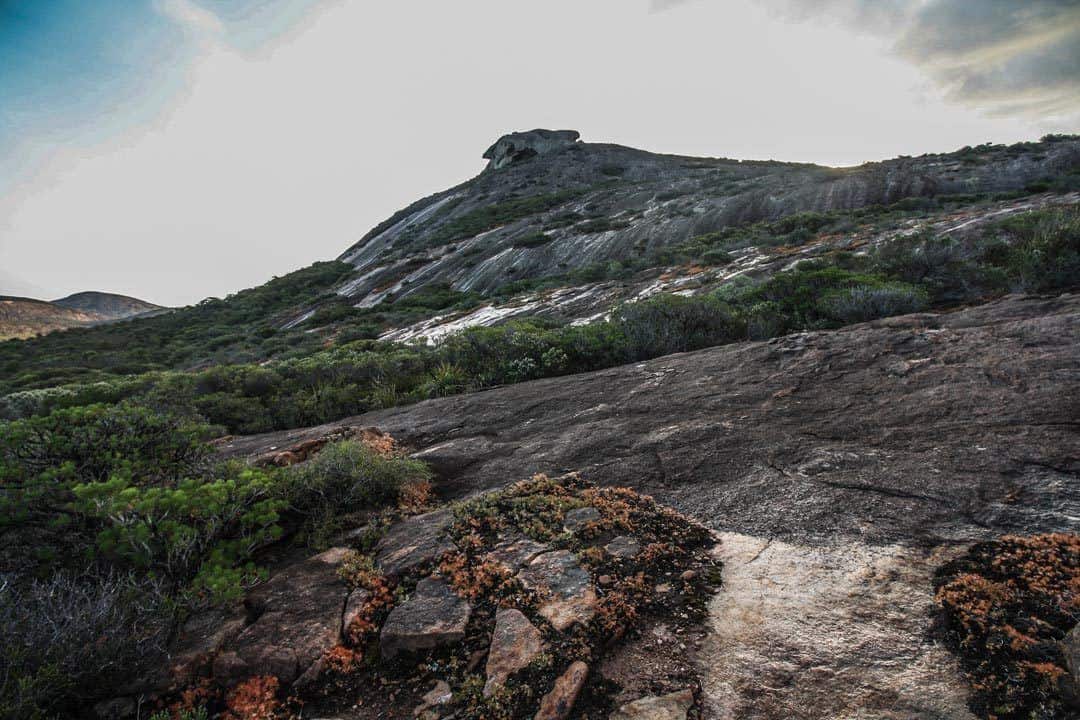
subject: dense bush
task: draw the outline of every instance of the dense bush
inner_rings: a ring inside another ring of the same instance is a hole
[[[420,461],[380,454],[359,441],[344,441],[328,445],[312,459],[285,471],[282,480],[288,511],[302,519],[302,535],[309,544],[321,546],[356,514],[395,502],[406,485],[425,482],[431,477],[430,469]]]
[[[101,699],[146,660],[158,660],[168,630],[163,597],[154,584],[130,575],[110,574],[89,577],[60,573],[46,579],[19,584],[9,577],[0,577],[0,718],[41,718],[84,711],[86,704]]]
[[[626,339],[627,359],[632,361],[728,343],[746,338],[745,321],[725,303],[713,297],[690,298],[673,295],[665,295],[621,306],[615,313],[613,321],[621,326]]]

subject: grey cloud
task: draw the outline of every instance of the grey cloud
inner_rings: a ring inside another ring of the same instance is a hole
[[[978,106],[995,115],[1066,115],[1080,112],[1080,0],[762,0],[767,8],[792,21],[823,19],[842,22],[859,32],[865,32],[891,39],[896,54],[917,67],[943,89],[950,100]],[[653,10],[671,9],[690,0],[653,0]]]

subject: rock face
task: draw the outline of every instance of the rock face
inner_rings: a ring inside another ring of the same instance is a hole
[[[642,698],[622,706],[610,716],[609,720],[685,720],[688,712],[694,701],[693,693],[689,689],[662,696]]]
[[[1080,625],[1077,625],[1068,633],[1062,643],[1062,649],[1066,664],[1072,678],[1072,688],[1074,704],[1080,709]]]
[[[866,715],[881,718],[969,720],[966,682],[947,651],[926,641],[935,570],[973,542],[1012,532],[1074,532],[1080,504],[1076,397],[1080,397],[1080,296],[1012,297],[955,312],[898,317],[832,332],[816,332],[683,354],[587,374],[549,379],[365,414],[353,424],[379,426],[438,463],[443,493],[462,496],[539,472],[579,469],[585,478],[647,492],[723,533],[724,586],[711,607],[713,635],[694,656],[702,668],[704,716],[777,720]],[[233,452],[253,456],[281,442],[282,433],[236,440]]]
[[[567,512],[564,519],[564,529],[569,532],[575,532],[582,528],[590,522],[594,522],[600,519],[600,515],[596,508],[591,507],[575,508]]]
[[[635,538],[626,536],[621,536],[613,539],[605,548],[606,552],[619,559],[627,560],[632,559],[637,556],[641,549],[640,543]]]
[[[581,568],[572,554],[567,549],[545,553],[538,556],[522,569],[518,576],[525,586],[547,595],[538,611],[560,632],[566,630],[576,623],[585,624],[593,617],[597,600],[588,572]]]
[[[250,614],[256,617],[214,661],[213,670],[217,679],[237,681],[253,675],[273,675],[286,684],[302,679],[309,680],[318,675],[324,654],[340,641],[342,610],[349,590],[337,574],[337,569],[348,551],[344,548],[334,548],[306,560],[288,567],[251,593],[246,602]]]
[[[454,549],[453,545],[445,535],[446,530],[453,518],[450,509],[444,509],[413,517],[394,526],[379,542],[376,549],[375,565],[384,573],[391,576],[401,576],[433,562],[445,553]]]
[[[896,159],[842,170],[805,164],[660,155],[617,145],[576,142],[576,132],[535,131],[504,136],[485,153],[492,167],[470,181],[418,201],[386,220],[339,257],[357,268],[357,274],[338,289],[362,307],[372,307],[390,295],[400,299],[439,282],[459,290],[489,293],[513,281],[554,277],[611,262],[647,257],[700,235],[758,221],[771,221],[803,212],[841,211],[959,193],[986,193],[1021,190],[1032,183],[1067,173],[1080,162],[1080,141],[1038,143],[1010,151],[1004,148],[971,153]],[[613,303],[609,287],[568,288],[568,292],[541,303],[556,317],[581,317],[607,311]],[[746,253],[746,261],[759,261],[760,253]],[[499,317],[489,305],[476,311]],[[544,234],[545,242],[521,242]],[[747,270],[740,253],[738,269]]]
[[[543,643],[541,633],[518,609],[499,609],[496,614],[495,626],[486,667],[487,680],[484,691],[487,696],[498,686],[504,684],[509,677],[529,665],[543,650]]]
[[[383,626],[380,637],[380,649],[383,659],[392,659],[404,652],[416,652],[433,650],[462,640],[471,614],[471,607],[468,601],[458,597],[442,578],[428,577],[419,582],[413,594],[408,600],[391,611]]]
[[[576,661],[556,680],[551,691],[543,697],[538,711],[533,720],[564,720],[569,716],[587,678],[589,670],[588,665],[581,661]]]
[[[540,155],[563,149],[577,142],[581,133],[571,130],[554,131],[550,130],[537,129],[532,131],[511,133],[502,137],[484,153],[483,158],[489,160],[489,169],[499,169],[516,162]]]

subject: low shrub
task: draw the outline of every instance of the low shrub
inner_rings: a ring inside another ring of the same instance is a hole
[[[396,502],[407,485],[428,481],[432,474],[423,462],[409,458],[380,454],[359,441],[346,440],[327,445],[309,461],[286,469],[282,478],[282,492],[287,501],[288,512],[302,519],[301,538],[316,546],[324,546],[332,534],[361,513],[372,511]]]
[[[1075,716],[1064,699],[1070,679],[1059,642],[1080,618],[1080,536],[1068,534],[1047,534],[1031,536],[1006,536],[997,541],[977,544],[964,556],[940,569],[936,579],[936,599],[941,609],[940,624],[946,643],[959,657],[972,682],[971,708],[981,717],[1014,720],[1037,717],[1047,720],[1064,720]],[[1072,688],[1067,692],[1078,693],[1080,688]]]
[[[891,283],[886,285],[872,286],[859,285],[828,294],[821,301],[822,313],[844,324],[849,324],[920,311],[927,307],[928,301],[926,293],[917,287],[899,283]]]
[[[125,574],[106,574],[99,577],[59,573],[48,579],[18,583],[11,577],[0,577],[0,718],[42,718],[75,713],[108,695],[110,689],[147,661],[160,659],[168,627],[166,605],[157,585]]]

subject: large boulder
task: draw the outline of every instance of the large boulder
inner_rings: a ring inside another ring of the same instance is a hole
[[[489,169],[499,169],[515,162],[562,149],[579,141],[580,133],[572,130],[555,131],[542,129],[537,129],[532,131],[511,133],[502,137],[484,153],[483,158],[489,160]]]
[[[457,596],[449,585],[442,578],[428,577],[420,581],[411,597],[405,602],[392,610],[383,625],[380,638],[380,649],[383,659],[392,659],[405,652],[417,652],[434,650],[461,641],[464,637],[472,609],[468,601]]]
[[[234,681],[255,675],[274,675],[284,684],[313,679],[320,672],[324,654],[340,641],[342,612],[349,590],[336,571],[349,550],[345,548],[333,548],[320,554],[286,568],[250,594],[245,603],[256,620],[239,633],[229,650],[218,655],[213,662],[213,674],[223,681]]]

